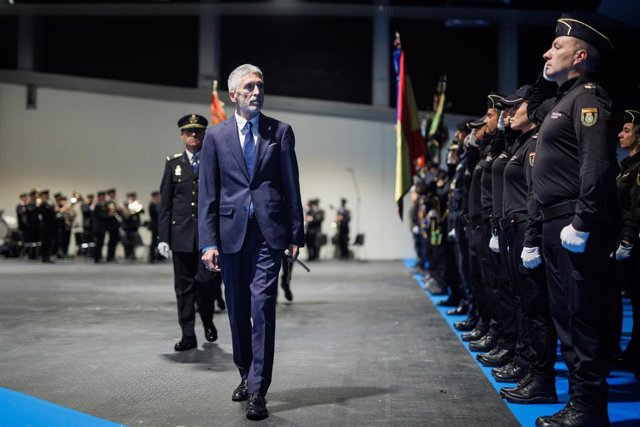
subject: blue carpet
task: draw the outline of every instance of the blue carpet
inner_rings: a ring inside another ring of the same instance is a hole
[[[5,427],[114,427],[122,425],[94,417],[86,414],[35,398],[4,388],[0,388],[0,426]]]
[[[614,370],[608,379],[609,387],[609,415],[612,425],[617,427],[640,426],[640,385],[631,372]],[[560,404],[550,404],[522,405],[505,402],[522,426],[535,426],[535,420],[538,416],[552,414],[563,408],[569,399],[568,390],[567,369],[559,352],[555,366],[557,374],[556,388]],[[451,307],[437,306],[438,302],[447,298],[447,296],[434,296],[429,293],[421,275],[413,274],[414,278],[455,333],[498,393],[503,386],[511,387],[513,384],[496,382],[491,374],[491,368],[485,367],[475,359],[476,352],[472,352],[468,347],[469,343],[462,341],[460,337],[461,333],[452,326],[454,322],[462,320],[467,316],[450,316],[445,314]],[[624,350],[630,338],[632,323],[632,312],[629,300],[625,300],[623,314],[623,330],[621,346]],[[413,267],[415,260],[406,259],[405,264],[410,271]]]

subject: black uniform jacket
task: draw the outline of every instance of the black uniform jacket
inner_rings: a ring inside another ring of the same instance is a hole
[[[636,153],[634,156],[625,158],[621,163],[622,169],[616,180],[617,189],[618,203],[622,213],[623,224],[622,239],[633,244],[638,243],[638,235],[640,231],[640,153]]]
[[[159,217],[159,241],[168,243],[172,251],[181,252],[193,252],[198,250],[198,176],[194,174],[186,152],[181,153],[167,159],[160,188],[161,198]]]
[[[615,206],[615,179],[617,172],[615,127],[613,121],[612,102],[609,96],[600,86],[585,78],[577,78],[565,82],[559,89],[559,93],[540,128],[533,171],[534,198],[540,207],[547,207],[573,200],[577,203],[572,221],[573,228],[582,231],[592,231],[596,221],[605,221],[608,206]]]

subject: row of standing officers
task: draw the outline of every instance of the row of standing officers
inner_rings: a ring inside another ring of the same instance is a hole
[[[518,383],[501,389],[501,396],[511,403],[557,403],[555,362],[557,338],[568,370],[570,400],[559,413],[537,417],[537,426],[609,426],[606,380],[615,357],[639,375],[640,256],[637,249],[640,227],[640,112],[632,108],[620,112],[598,78],[613,47],[609,38],[592,25],[565,14],[557,22],[555,37],[545,56],[544,71],[535,83],[523,86],[510,96],[489,94],[486,115],[480,120],[460,123],[449,157],[449,171],[443,173],[436,167],[424,174],[415,187],[414,231],[421,268],[428,265],[427,286],[433,293],[444,293],[450,285],[451,295],[443,304],[455,305],[450,314],[468,313],[465,320],[455,323],[482,364],[493,367],[492,374],[497,381]],[[620,348],[621,292],[624,283],[633,305],[634,327],[631,341],[623,354]],[[619,168],[616,158],[616,140],[630,153]]]

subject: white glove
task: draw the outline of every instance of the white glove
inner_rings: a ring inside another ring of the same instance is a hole
[[[417,235],[418,234],[420,233],[420,229],[418,225],[414,225],[412,228],[412,233]]]
[[[165,258],[167,258],[169,257],[170,247],[169,249],[169,244],[165,242],[160,242],[157,247],[158,251],[159,254]]]
[[[479,146],[477,144],[476,131],[474,128],[471,133],[465,137],[464,141],[463,142],[465,146],[469,147],[470,146],[475,147]]]
[[[590,233],[588,232],[582,232],[577,230],[570,224],[563,228],[560,234],[561,243],[564,248],[571,252],[578,253],[583,253],[585,250],[587,241],[589,237]]]
[[[631,255],[631,251],[633,247],[633,245],[632,244],[628,244],[620,243],[620,244],[615,253],[615,256],[616,260],[621,261],[628,259]]]
[[[505,131],[506,124],[505,123],[505,110],[502,110],[500,113],[498,120],[497,125],[498,130],[503,131]]]
[[[529,247],[524,247],[521,254],[521,258],[524,266],[529,269],[534,269],[542,263],[542,259],[540,255],[539,247],[527,248]]]
[[[448,236],[449,237],[453,239],[455,239],[455,228],[453,228],[449,231]]]
[[[500,251],[499,239],[497,235],[493,234],[489,242],[489,247],[491,250],[492,251],[496,253],[499,253]]]

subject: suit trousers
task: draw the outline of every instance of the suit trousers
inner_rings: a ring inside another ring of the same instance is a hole
[[[543,224],[543,253],[546,271],[551,315],[561,344],[561,350],[569,371],[569,381],[571,393],[571,399],[591,411],[606,414],[607,408],[607,385],[606,378],[609,372],[608,348],[606,344],[605,333],[607,323],[605,317],[605,298],[611,275],[612,261],[609,256],[613,247],[607,232],[607,224],[599,223],[592,230],[584,253],[574,253],[567,250],[561,245],[560,233],[563,228],[571,223],[572,217],[558,217]]]
[[[195,321],[196,303],[203,327],[210,327],[213,323],[213,315],[217,289],[220,290],[221,274],[211,272],[206,269],[197,252],[174,252],[172,254],[174,273],[174,285],[177,302],[179,323],[182,333],[182,338],[195,339]]]
[[[233,358],[242,379],[248,380],[248,392],[265,396],[271,382],[275,347],[276,305],[278,275],[282,262],[283,250],[271,248],[265,240],[256,220],[249,219],[246,235],[240,252],[230,254],[220,253],[220,263],[223,280],[225,284],[225,294],[232,335]]]

